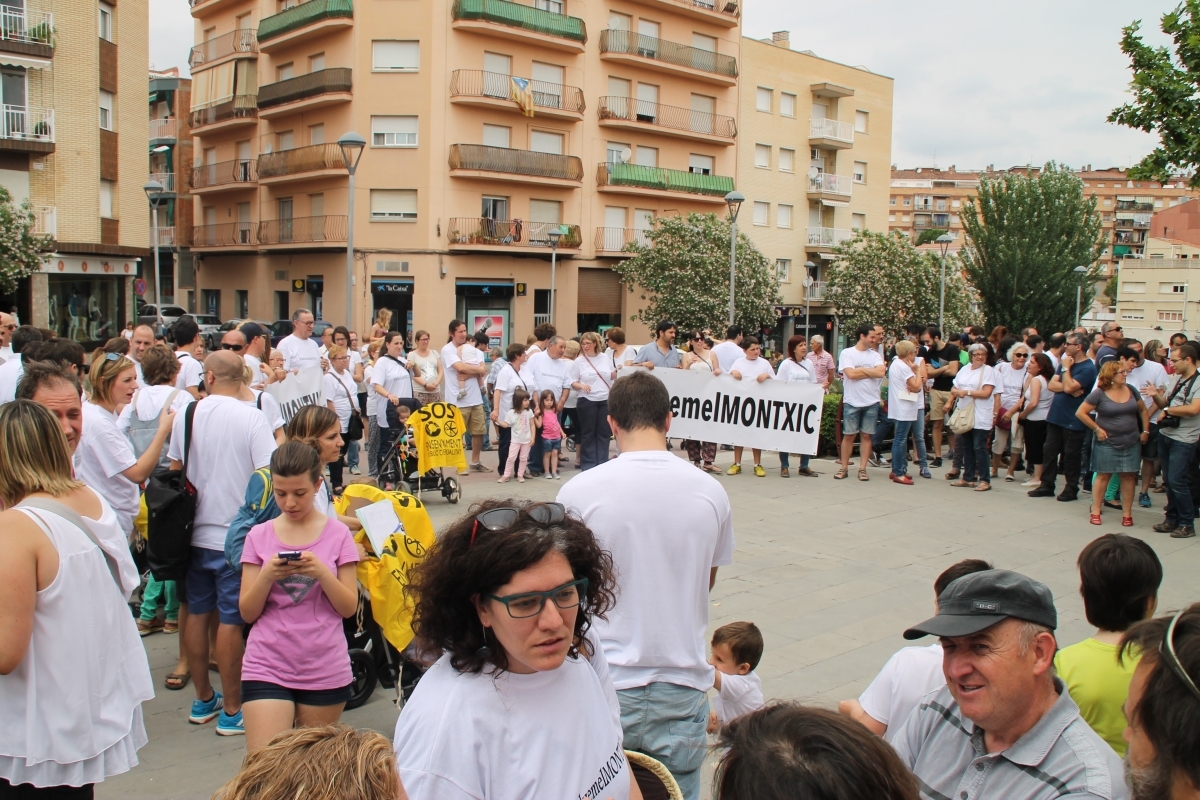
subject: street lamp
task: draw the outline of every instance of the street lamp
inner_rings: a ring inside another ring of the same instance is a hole
[[[735,322],[735,282],[736,260],[736,222],[740,207],[745,200],[744,196],[735,190],[725,194],[724,198],[729,210],[731,230],[730,265],[730,287],[728,324],[732,326]]]
[[[805,263],[806,273],[802,283],[805,290],[805,334],[806,342],[809,338],[810,320],[810,300],[811,288],[814,283],[811,272],[816,265],[810,260]]]
[[[547,235],[550,241],[550,245],[552,254],[551,271],[551,281],[549,307],[550,325],[556,325],[554,312],[555,306],[556,259],[557,246],[562,235],[562,229],[558,226],[553,226],[547,231]]]
[[[1075,321],[1075,327],[1078,328],[1080,324],[1081,308],[1081,295],[1083,278],[1088,272],[1088,268],[1084,266],[1078,266],[1072,271],[1078,276],[1077,291],[1077,299]]]
[[[946,274],[945,258],[949,245],[953,242],[954,238],[948,233],[944,233],[937,237],[935,241],[939,247],[940,253],[940,262],[941,271],[939,301],[939,329],[945,336],[944,323],[944,305]]]
[[[158,222],[158,208],[164,199],[164,187],[162,183],[156,180],[151,180],[144,185],[144,190],[150,203],[152,211],[152,239],[155,293],[154,297],[158,312],[161,316],[161,295],[159,257]]]
[[[345,326],[353,327],[354,238],[354,203],[355,173],[366,143],[362,136],[354,132],[348,132],[337,140],[349,176],[348,191],[348,229],[347,246]]]

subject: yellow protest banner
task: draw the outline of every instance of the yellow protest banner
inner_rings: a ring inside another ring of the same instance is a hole
[[[413,433],[414,445],[418,451],[419,468],[422,473],[440,467],[454,467],[461,472],[467,471],[467,462],[463,446],[464,423],[460,410],[455,406],[441,401],[423,406],[410,416],[409,425]]]

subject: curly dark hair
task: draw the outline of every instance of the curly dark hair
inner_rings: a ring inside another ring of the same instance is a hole
[[[432,653],[449,652],[452,666],[459,672],[480,673],[488,664],[496,670],[508,670],[508,659],[502,647],[486,639],[474,601],[479,596],[493,593],[512,579],[513,575],[540,562],[550,551],[559,551],[568,561],[575,577],[588,579],[587,591],[575,621],[574,641],[568,654],[591,656],[590,647],[584,636],[592,617],[604,618],[616,601],[616,580],[611,553],[601,549],[590,529],[579,519],[568,515],[562,522],[542,525],[523,512],[515,526],[498,532],[479,527],[471,543],[476,515],[495,508],[517,508],[524,512],[540,503],[511,499],[491,499],[473,505],[468,513],[441,533],[424,560],[412,570],[405,592],[414,605],[412,628],[422,649]],[[482,658],[478,651],[486,645],[491,654]]]

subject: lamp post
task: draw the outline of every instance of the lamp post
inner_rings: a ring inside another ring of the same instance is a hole
[[[551,282],[549,304],[549,313],[551,325],[556,325],[555,314],[555,295],[556,273],[556,253],[558,244],[563,232],[560,227],[554,226],[549,229],[547,233],[550,243],[552,256],[551,267]]]
[[[354,242],[354,225],[355,173],[366,143],[362,136],[354,132],[348,132],[337,140],[349,176],[347,209],[348,223],[346,266],[346,289],[345,326],[353,327]]]
[[[152,241],[155,291],[154,296],[156,306],[160,315],[162,298],[160,280],[159,244],[158,235],[158,208],[163,200],[163,183],[152,179],[143,186],[144,190],[150,203],[152,211]]]
[[[945,233],[937,237],[935,241],[939,248],[940,252],[940,266],[941,270],[939,300],[939,328],[945,336],[944,323],[944,308],[946,273],[945,257],[949,246],[953,241],[953,237],[949,233]]]
[[[1072,271],[1078,276],[1077,287],[1077,299],[1075,321],[1075,326],[1077,329],[1080,325],[1081,313],[1081,296],[1083,277],[1087,274],[1088,270],[1086,266],[1078,266]]]
[[[805,263],[806,271],[806,275],[802,282],[805,290],[805,337],[807,342],[810,335],[810,300],[811,288],[814,283],[811,272],[815,268],[815,264],[810,260]]]
[[[731,230],[730,265],[730,287],[728,323],[731,326],[735,324],[735,285],[736,263],[736,239],[737,235],[736,222],[741,205],[745,200],[744,196],[736,191],[730,191],[724,198],[729,210]]]

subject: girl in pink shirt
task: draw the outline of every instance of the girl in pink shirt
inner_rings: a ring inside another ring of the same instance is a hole
[[[562,445],[563,433],[557,414],[557,400],[553,390],[544,390],[540,396],[540,425],[542,429],[543,451],[543,469],[546,479],[560,480],[558,472],[558,463]]]

